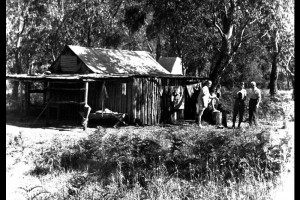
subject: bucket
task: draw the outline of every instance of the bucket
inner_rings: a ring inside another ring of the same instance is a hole
[[[216,125],[222,125],[222,113],[218,110],[214,110],[216,111],[213,111],[212,115],[213,119],[213,123]]]

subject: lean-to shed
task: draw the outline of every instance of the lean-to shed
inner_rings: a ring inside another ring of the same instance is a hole
[[[84,110],[84,106],[88,105],[91,109],[89,113],[93,114],[99,111],[109,110],[118,113],[125,113],[128,117],[128,123],[132,124],[137,121],[146,125],[152,125],[160,123],[163,119],[163,114],[168,100],[163,94],[170,92],[168,86],[174,86],[190,84],[199,81],[201,78],[193,77],[186,77],[179,75],[173,75],[156,61],[148,52],[142,51],[112,50],[113,49],[91,48],[68,45],[63,50],[56,60],[52,64],[49,69],[51,73],[34,76],[32,75],[6,75],[7,78],[20,81],[24,84],[25,88],[24,99],[24,107],[25,113],[29,113],[31,107],[33,107],[30,97],[33,93],[42,93],[43,99],[43,111],[47,116],[56,115],[57,118],[81,118],[80,113]],[[34,85],[38,82],[42,83],[42,88],[36,89]]]

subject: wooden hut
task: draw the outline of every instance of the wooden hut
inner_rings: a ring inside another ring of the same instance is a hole
[[[116,114],[126,114],[128,123],[133,124],[137,122],[147,125],[159,124],[162,120],[165,107],[167,100],[168,87],[190,84],[197,82],[202,78],[192,77],[187,77],[179,75],[172,75],[145,51],[138,51],[116,50],[97,48],[91,48],[67,45],[56,60],[52,64],[49,69],[51,73],[39,75],[30,75],[22,74],[5,76],[9,79],[20,81],[24,84],[23,106],[26,115],[34,105],[30,101],[30,96],[34,93],[41,93],[43,97],[43,112],[49,117],[55,115],[57,119],[66,118],[75,118],[88,117],[82,115],[85,106],[91,107],[87,114],[90,116],[102,116],[109,113]],[[42,88],[34,88],[37,82],[41,83]]]

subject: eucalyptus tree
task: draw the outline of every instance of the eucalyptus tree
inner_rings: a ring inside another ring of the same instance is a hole
[[[156,59],[158,59],[161,55],[173,57],[183,57],[183,48],[185,40],[184,35],[184,27],[188,24],[192,9],[191,10],[191,5],[189,0],[185,1],[173,0],[146,0],[146,4],[149,8],[149,12],[153,13],[152,14],[151,21],[147,27],[147,37],[150,39],[155,39],[157,44],[156,49]]]
[[[45,58],[43,54],[43,41],[47,34],[48,21],[46,16],[47,14],[47,9],[48,1],[44,0],[39,1],[35,0],[13,0],[6,2],[6,64],[7,72],[12,73],[16,73],[18,74],[27,72],[30,66],[34,64],[38,58],[41,60]],[[14,81],[13,92],[13,96],[16,100],[18,97],[18,91],[19,83]],[[41,56],[37,56],[38,53]]]
[[[105,39],[104,39],[109,32],[113,36],[113,27],[116,26],[113,13],[113,10],[110,6],[109,1],[100,1],[96,0],[86,1],[76,0],[74,1],[65,1],[64,9],[65,15],[61,26],[59,31],[63,34],[65,43],[68,44],[80,45],[89,47],[100,46],[106,46]],[[117,37],[113,39],[117,42]]]
[[[264,0],[265,5],[263,9],[263,12],[266,17],[260,22],[261,28],[261,32],[260,39],[262,43],[266,48],[269,54],[270,61],[271,65],[271,71],[269,87],[270,87],[270,93],[273,97],[277,93],[278,87],[277,89],[278,71],[278,65],[282,66],[292,78],[292,82],[294,87],[294,74],[292,70],[290,70],[291,63],[293,63],[294,55],[294,0]]]
[[[201,8],[203,20],[205,21],[206,27],[202,30],[207,32],[210,35],[214,42],[214,53],[211,65],[212,69],[210,74],[210,78],[213,82],[213,85],[219,83],[224,72],[231,64],[236,54],[244,43],[248,42],[256,37],[258,33],[255,29],[257,23],[265,17],[261,12],[262,8],[264,5],[262,1],[245,0],[207,0]]]

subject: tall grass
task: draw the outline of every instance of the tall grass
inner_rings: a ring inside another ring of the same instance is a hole
[[[204,130],[200,133],[195,129],[182,127],[177,129],[171,128],[160,131],[154,131],[149,135],[125,133],[121,135],[113,134],[107,134],[104,129],[100,129],[85,139],[80,141],[73,150],[62,156],[60,162],[65,164],[59,166],[69,170],[75,170],[79,175],[88,173],[78,186],[71,185],[65,192],[64,196],[82,199],[120,199],[266,199],[270,198],[270,191],[276,187],[276,178],[282,170],[283,164],[289,160],[289,152],[283,152],[287,141],[283,139],[279,144],[273,145],[269,139],[268,129],[238,130],[234,132],[230,129],[217,132],[210,130]],[[54,169],[61,169],[58,167],[50,166]],[[69,182],[77,182],[70,179]]]

